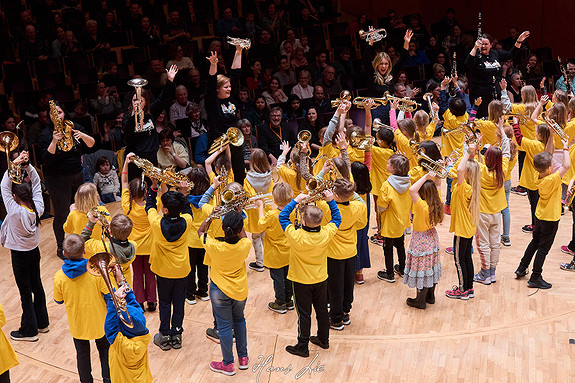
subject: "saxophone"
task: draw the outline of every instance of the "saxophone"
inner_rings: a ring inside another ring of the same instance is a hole
[[[61,120],[58,114],[54,100],[49,101],[51,119],[52,119],[54,126],[54,130],[63,134],[63,138],[59,140],[57,144],[58,148],[62,151],[67,152],[73,149],[74,145],[74,139],[72,133],[73,126],[74,126],[72,122],[68,120]]]

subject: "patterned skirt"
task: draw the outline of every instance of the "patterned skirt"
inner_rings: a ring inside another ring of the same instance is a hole
[[[407,254],[404,272],[403,283],[410,287],[419,289],[428,288],[439,282],[441,274],[440,246],[437,232],[434,228],[423,232],[414,231],[412,236]]]

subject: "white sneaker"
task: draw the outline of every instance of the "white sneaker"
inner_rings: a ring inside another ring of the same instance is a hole
[[[190,305],[195,305],[197,302],[195,298],[193,299],[187,299],[186,297],[185,302]]]

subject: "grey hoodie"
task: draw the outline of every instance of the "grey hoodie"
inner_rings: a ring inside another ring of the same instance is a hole
[[[390,175],[387,180],[394,189],[400,194],[406,192],[411,185],[411,181],[409,176],[404,176]]]
[[[271,172],[269,171],[265,173],[259,173],[252,171],[248,171],[246,175],[247,180],[257,193],[266,193],[269,188],[271,184]]]

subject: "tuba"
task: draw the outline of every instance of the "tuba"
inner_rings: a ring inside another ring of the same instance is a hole
[[[22,164],[16,164],[10,160],[10,153],[18,148],[19,142],[18,136],[14,133],[9,131],[5,131],[0,133],[0,149],[6,153],[6,159],[8,167],[8,175],[11,181],[16,184],[21,184],[23,181]]]
[[[344,101],[350,101],[352,96],[350,91],[347,90],[343,90],[340,94],[339,98],[336,99],[331,101],[331,106],[332,108],[336,108]]]
[[[54,125],[54,130],[58,132],[63,134],[63,138],[58,141],[57,145],[60,150],[66,152],[70,151],[74,146],[74,139],[72,134],[72,130],[74,125],[71,121],[67,120],[61,120],[58,114],[54,101],[50,99],[49,103],[50,109],[50,115]]]
[[[366,136],[359,132],[355,131],[350,134],[350,146],[351,146],[360,150],[369,150],[371,147],[375,142],[375,137],[370,136]]]
[[[227,36],[227,43],[231,45],[238,46],[239,46],[243,49],[250,49],[251,45],[251,43],[250,39],[246,38],[247,39],[238,38]]]
[[[210,155],[217,151],[222,149],[230,144],[237,147],[241,146],[244,142],[244,138],[243,134],[240,129],[234,127],[230,127],[225,134],[215,139],[208,152]]]
[[[176,172],[172,166],[165,169],[161,169],[155,166],[147,159],[136,156],[131,156],[131,161],[142,170],[142,185],[144,176],[147,176],[152,179],[156,179],[170,186],[179,187],[181,182],[188,182],[188,192],[190,192],[194,185],[184,174]]]
[[[550,128],[554,130],[555,134],[559,136],[562,140],[569,140],[569,136],[568,136],[560,125],[553,119],[547,116],[547,112],[542,112],[540,116]]]
[[[141,104],[142,102],[142,96],[141,94],[142,88],[148,84],[148,80],[141,78],[135,78],[128,80],[127,84],[135,88],[136,101],[139,101],[137,105],[134,109],[135,126],[134,131],[137,132],[142,132],[144,124],[144,109]]]
[[[370,44],[371,45],[376,42],[386,38],[387,34],[386,30],[383,28],[379,28],[381,29],[377,29],[366,31],[360,30],[359,33],[360,38],[366,40],[366,42]]]

